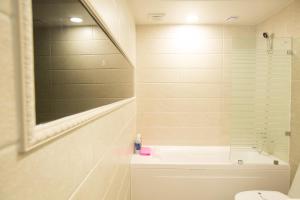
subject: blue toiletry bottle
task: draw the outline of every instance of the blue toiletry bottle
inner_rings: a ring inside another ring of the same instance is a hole
[[[141,135],[142,134],[137,134],[137,136],[135,140],[134,147],[134,152],[135,154],[139,154],[142,146]]]

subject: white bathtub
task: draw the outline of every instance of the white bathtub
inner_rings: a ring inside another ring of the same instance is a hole
[[[274,190],[287,193],[289,185],[289,165],[286,163],[272,156],[261,154],[252,149],[246,149],[230,152],[230,147],[188,147],[166,146],[153,146],[153,155],[148,157],[133,155],[131,163],[131,168],[132,200],[233,200],[236,193],[247,190]],[[274,160],[278,160],[280,165],[274,165]],[[237,160],[242,160],[243,164],[239,164]]]

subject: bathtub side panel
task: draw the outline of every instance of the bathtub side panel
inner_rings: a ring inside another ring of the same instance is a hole
[[[181,169],[163,168],[159,169],[139,168],[132,168],[132,175],[131,179],[132,189],[132,200],[164,200],[169,199],[176,200],[180,200],[184,199],[193,200],[205,199],[210,200],[230,200],[234,199],[234,195],[239,192],[247,190],[274,190],[287,193],[289,184],[289,169],[280,170],[274,169],[275,170],[251,169]]]

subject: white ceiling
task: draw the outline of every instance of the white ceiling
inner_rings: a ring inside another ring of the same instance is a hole
[[[240,25],[255,25],[263,21],[288,6],[294,0],[128,0],[137,24],[187,24],[186,18],[190,15],[197,15],[199,20],[195,23],[202,24],[225,24],[225,23]],[[149,13],[164,13],[165,15],[162,21],[154,21],[149,17]],[[226,19],[231,16],[239,16],[238,20],[230,21],[232,22],[226,22]]]

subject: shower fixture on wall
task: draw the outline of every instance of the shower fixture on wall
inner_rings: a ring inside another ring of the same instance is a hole
[[[270,54],[274,53],[273,52],[273,43],[274,35],[273,33],[269,34],[268,32],[264,32],[263,35],[264,39],[265,38],[267,42],[267,52]]]

